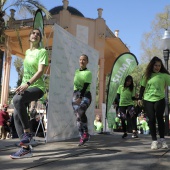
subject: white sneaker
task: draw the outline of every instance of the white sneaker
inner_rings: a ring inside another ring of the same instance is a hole
[[[157,141],[152,141],[151,145],[151,149],[154,150],[161,148],[161,146],[159,142]]]
[[[161,146],[161,148],[164,149],[168,149],[168,146],[165,140],[161,141],[160,140]]]

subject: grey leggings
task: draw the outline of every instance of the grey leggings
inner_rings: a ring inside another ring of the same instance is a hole
[[[43,91],[36,87],[31,87],[33,88],[29,88],[22,94],[17,94],[13,97],[14,111],[14,121],[16,130],[19,137],[21,138],[22,133],[23,135],[23,130],[29,128],[29,121],[28,117],[27,108],[28,104],[32,101],[35,101],[42,97],[44,93],[43,92]]]

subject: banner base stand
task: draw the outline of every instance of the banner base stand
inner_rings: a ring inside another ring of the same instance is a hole
[[[108,131],[104,132],[101,134],[107,135],[111,135],[111,132],[106,132]]]

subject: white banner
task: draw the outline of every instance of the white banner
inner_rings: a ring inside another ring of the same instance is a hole
[[[82,42],[65,30],[56,24],[54,26],[54,32],[52,53],[51,68],[50,74],[49,97],[48,113],[47,118],[48,116],[47,129],[47,142],[58,141],[78,137],[78,130],[76,124],[76,118],[74,114],[71,102],[72,101],[73,87],[73,82],[75,70],[79,68],[79,58],[81,54],[86,54],[89,58],[89,62],[87,66],[88,69],[92,71],[93,81],[91,85],[92,98],[92,102],[86,113],[88,119],[88,123],[89,133],[92,134],[94,127],[93,123],[94,121],[94,115],[96,92],[96,85],[98,65],[98,60],[99,56],[98,52],[86,44]]]

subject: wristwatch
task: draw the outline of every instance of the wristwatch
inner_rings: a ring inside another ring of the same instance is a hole
[[[27,85],[30,86],[32,84],[29,82],[27,82]]]

